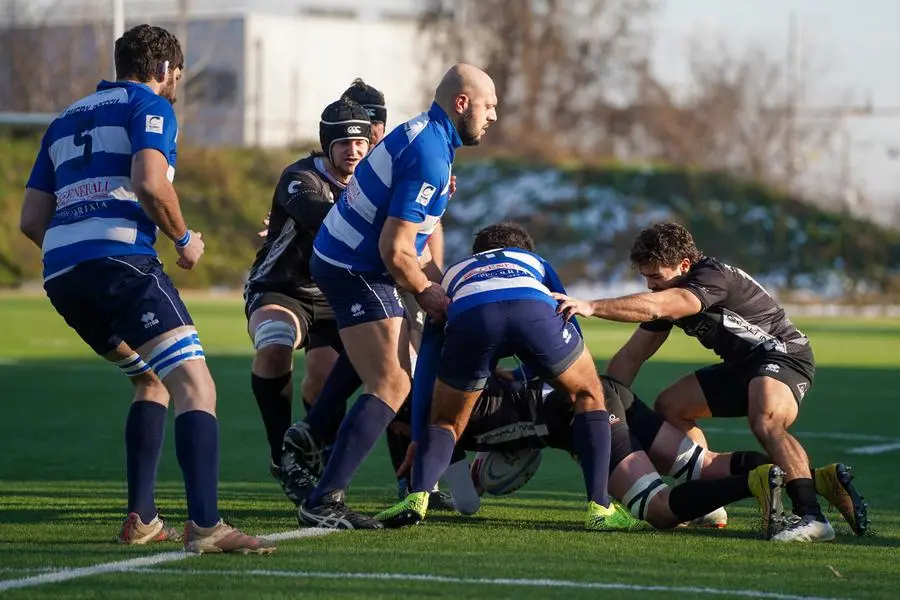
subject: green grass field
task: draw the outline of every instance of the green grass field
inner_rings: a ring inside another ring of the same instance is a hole
[[[795,429],[816,464],[840,461],[853,465],[858,485],[870,503],[874,535],[856,539],[836,512],[832,517],[839,536],[834,544],[779,545],[757,539],[755,508],[749,501],[732,507],[727,530],[599,534],[583,531],[583,487],[579,468],[564,454],[547,452],[541,470],[521,492],[505,498],[487,498],[474,518],[432,512],[426,524],[410,530],[342,533],[281,542],[277,553],[267,557],[209,556],[182,558],[178,544],[123,548],[113,542],[125,509],[123,428],[131,389],[125,378],[94,355],[69,331],[44,298],[0,297],[0,594],[14,598],[192,596],[200,597],[439,598],[479,597],[502,598],[735,598],[898,598],[900,594],[900,411],[897,400],[900,377],[900,321],[799,321],[812,340],[820,369]],[[221,430],[221,507],[224,517],[251,533],[266,534],[296,530],[295,512],[268,472],[264,435],[249,383],[250,352],[241,308],[237,300],[189,300],[218,387]],[[648,401],[674,377],[713,360],[694,340],[675,334],[640,375],[636,388]],[[349,493],[350,505],[371,513],[394,502],[395,484],[383,443],[359,473]],[[170,427],[159,475],[158,505],[174,523],[185,519],[183,492]],[[758,447],[742,420],[708,422],[712,448],[722,450]],[[631,328],[594,322],[587,329],[588,342],[601,365],[628,336]],[[39,585],[12,590],[13,581],[44,575]],[[132,563],[130,572],[107,563],[148,557],[146,564]],[[72,579],[53,583],[55,575]]]

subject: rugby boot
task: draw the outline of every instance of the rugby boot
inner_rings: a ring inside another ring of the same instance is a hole
[[[840,463],[835,463],[814,470],[814,478],[816,491],[841,513],[853,532],[858,536],[866,535],[870,522],[868,515],[868,505],[852,483],[851,467]]]
[[[784,512],[782,496],[784,481],[784,472],[776,465],[768,464],[757,467],[748,473],[748,485],[751,492],[758,502],[762,515],[763,530],[765,539],[771,539],[784,523]]]
[[[427,511],[429,507],[430,492],[418,492],[408,494],[405,499],[391,507],[377,514],[375,518],[379,521],[387,528],[400,528],[415,525],[424,520]]]

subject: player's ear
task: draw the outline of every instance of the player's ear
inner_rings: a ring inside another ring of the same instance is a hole
[[[686,274],[690,270],[692,263],[689,258],[684,258],[680,265],[680,270],[682,275]]]
[[[463,114],[469,107],[470,103],[470,99],[468,95],[464,94],[460,94],[455,97],[454,107],[458,114]]]

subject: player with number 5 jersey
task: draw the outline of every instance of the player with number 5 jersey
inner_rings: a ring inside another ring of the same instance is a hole
[[[177,125],[172,105],[185,60],[178,40],[165,29],[142,24],[126,32],[115,44],[116,82],[102,81],[95,92],[69,106],[51,123],[43,139],[25,192],[20,228],[43,252],[45,290],[55,309],[96,353],[117,364],[135,385],[135,394],[126,425],[126,456],[128,483],[128,511],[119,536],[120,543],[135,544],[178,539],[182,536],[162,521],[155,507],[154,488],[169,400],[175,401],[175,452],[184,475],[188,512],[183,537],[184,549],[193,552],[269,553],[275,549],[270,541],[240,533],[219,518],[217,500],[219,440],[215,389],[195,327],[177,289],[162,268],[154,247],[157,228],[174,243],[180,268],[191,269],[205,252],[201,235],[186,228],[172,182],[175,172]]]

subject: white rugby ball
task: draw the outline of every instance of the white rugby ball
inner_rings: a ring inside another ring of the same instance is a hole
[[[471,471],[473,481],[478,489],[493,495],[506,495],[514,492],[526,484],[532,477],[540,466],[542,454],[540,449],[526,449],[509,452],[500,451],[478,452],[472,464]]]

